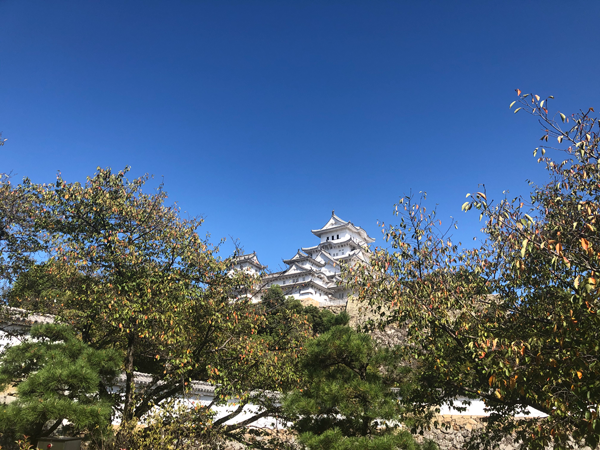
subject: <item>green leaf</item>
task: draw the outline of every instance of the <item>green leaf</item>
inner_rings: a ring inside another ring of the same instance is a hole
[[[527,239],[525,239],[522,244],[521,255],[522,259],[523,257],[524,259],[527,248],[527,247],[529,240]]]

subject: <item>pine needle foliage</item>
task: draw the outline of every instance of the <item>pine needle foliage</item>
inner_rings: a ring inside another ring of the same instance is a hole
[[[84,433],[109,424],[111,416],[111,405],[108,399],[102,398],[98,395],[100,383],[111,383],[117,373],[121,362],[119,353],[112,350],[94,350],[78,339],[70,327],[59,324],[44,324],[31,327],[31,340],[9,348],[0,358],[0,390],[16,387],[16,400],[6,405],[0,405],[0,431],[6,435],[30,436],[34,446],[39,438],[52,434],[66,420],[70,423],[75,433]]]
[[[377,348],[370,335],[358,332],[347,326],[336,326],[307,343],[307,351],[302,363],[305,374],[305,387],[288,395],[284,401],[285,408],[294,423],[294,427],[300,434],[300,441],[311,450],[371,449],[375,450],[396,449],[422,449],[408,431],[400,430],[399,421],[402,412],[398,400],[398,392],[393,387],[402,369],[398,364],[398,358],[393,348]],[[428,442],[425,448],[436,448],[435,444]]]

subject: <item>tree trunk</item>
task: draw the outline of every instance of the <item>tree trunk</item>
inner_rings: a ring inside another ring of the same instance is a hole
[[[367,436],[369,433],[370,424],[370,420],[369,418],[365,416],[362,420],[362,424],[361,435],[363,436]]]
[[[134,395],[135,386],[134,375],[134,357],[135,337],[134,333],[130,333],[128,338],[127,347],[127,351],[125,361],[125,374],[126,378],[125,395],[123,413],[123,422],[133,421],[135,408]]]

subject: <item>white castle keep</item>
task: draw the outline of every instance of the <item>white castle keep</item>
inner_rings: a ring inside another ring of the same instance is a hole
[[[285,295],[301,300],[305,304],[320,306],[345,305],[349,292],[341,284],[340,272],[342,264],[349,265],[359,261],[367,262],[369,257],[369,245],[376,240],[369,237],[365,230],[349,222],[342,220],[332,212],[332,216],[323,227],[311,232],[321,240],[318,245],[302,248],[291,258],[282,261],[288,266],[285,270],[266,275],[262,279],[262,286],[263,290],[277,284],[281,286]],[[235,268],[257,275],[264,271],[266,267],[260,264],[255,252],[237,258]]]

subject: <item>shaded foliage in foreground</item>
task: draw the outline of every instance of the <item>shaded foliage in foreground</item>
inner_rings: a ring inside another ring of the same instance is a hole
[[[300,441],[312,450],[347,449],[369,448],[374,450],[438,448],[428,441],[422,447],[416,443],[408,431],[400,429],[399,424],[402,412],[398,399],[399,391],[391,388],[405,379],[409,369],[400,365],[398,355],[394,349],[377,347],[369,335],[357,332],[346,326],[336,326],[307,343],[307,351],[301,362],[304,373],[304,388],[289,394],[284,400],[285,409],[293,422],[293,428],[300,433]]]
[[[64,325],[47,324],[32,326],[31,335],[33,339],[9,348],[0,358],[0,392],[10,386],[16,388],[16,400],[8,404],[0,405],[0,431],[7,438],[16,438],[23,435],[30,436],[33,446],[40,437],[50,435],[62,425],[64,420],[69,420],[71,432],[89,434],[110,424],[112,405],[111,399],[100,395],[100,386],[114,384],[114,379],[120,366],[120,354],[113,350],[95,350],[77,338],[71,329]]]

